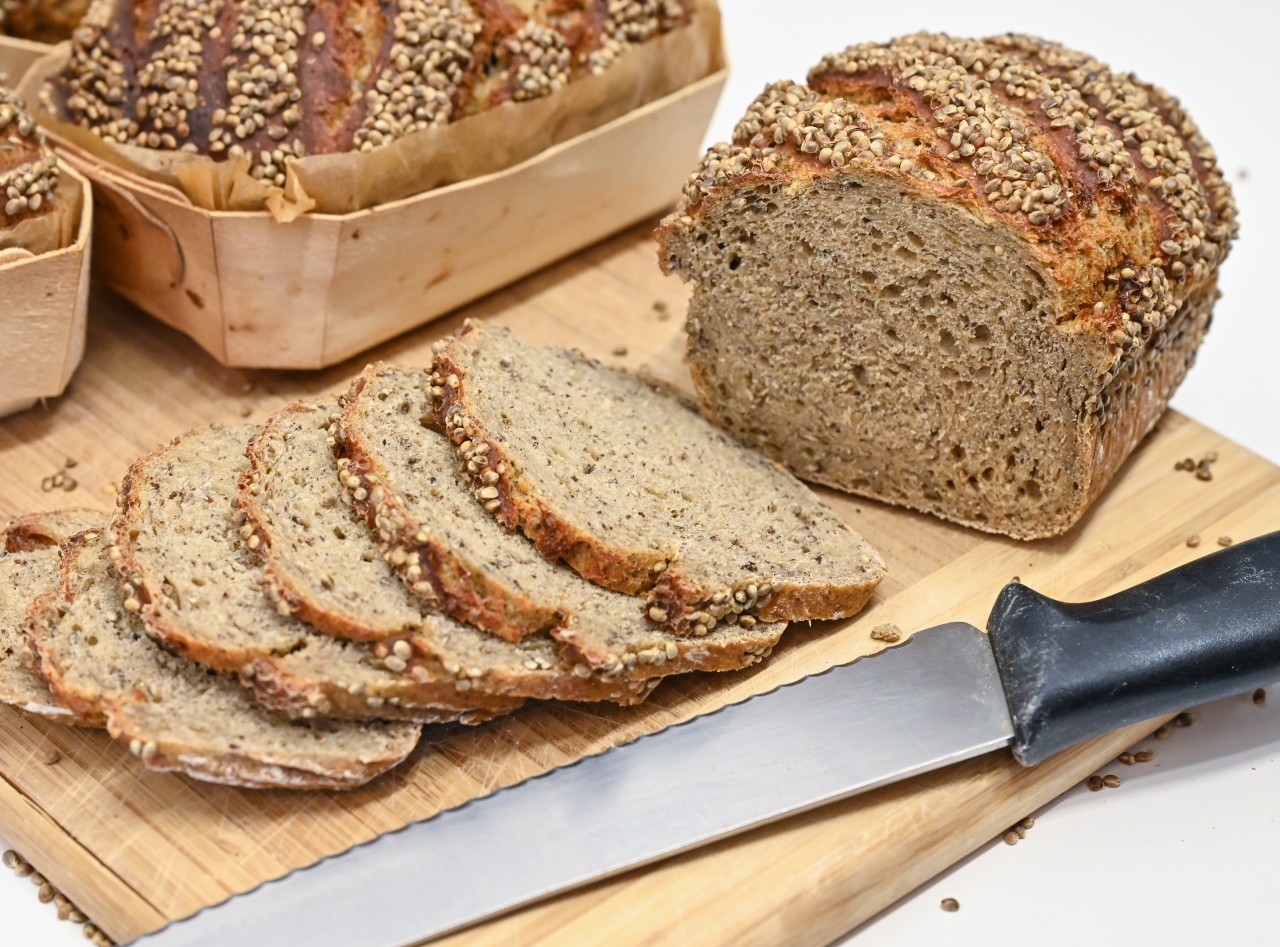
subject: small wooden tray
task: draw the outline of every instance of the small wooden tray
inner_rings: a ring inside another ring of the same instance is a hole
[[[28,70],[40,59],[49,54],[52,48],[46,44],[4,35],[0,35],[0,76],[5,77],[5,84],[11,89],[17,87]]]
[[[89,182],[64,162],[57,199],[77,203],[79,220],[74,241],[69,247],[0,265],[0,384],[0,417],[31,407],[40,399],[61,395],[84,355],[93,203]]]
[[[727,76],[722,49],[714,50],[712,74],[606,124],[554,146],[511,168],[343,216],[313,213],[283,225],[266,212],[210,211],[195,207],[180,191],[103,162],[59,138],[59,153],[93,181],[100,205],[96,277],[151,315],[189,335],[225,366],[264,368],[315,369],[332,365],[482,296],[672,205],[693,164]],[[36,68],[47,72],[59,63],[52,57]]]

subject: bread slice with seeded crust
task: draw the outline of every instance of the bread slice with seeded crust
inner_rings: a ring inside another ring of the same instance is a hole
[[[105,522],[107,514],[84,509],[32,514],[12,521],[0,531],[0,701],[59,723],[93,725],[95,721],[82,717],[58,701],[39,672],[28,645],[25,627],[28,606],[39,596],[56,591],[58,584],[59,544],[79,531]]]
[[[250,442],[247,454],[249,465],[239,480],[239,504],[252,530],[248,540],[262,557],[267,578],[277,597],[311,625],[334,635],[377,642],[374,653],[394,670],[407,671],[427,689],[430,684],[459,700],[465,693],[476,707],[504,708],[518,706],[520,697],[586,701],[606,700],[632,705],[647,696],[652,686],[594,672],[584,676],[558,654],[553,641],[545,634],[532,635],[515,644],[429,611],[427,605],[404,587],[338,484],[328,428],[337,403],[312,405],[297,403],[276,412]]]
[[[322,633],[280,611],[268,598],[261,563],[240,535],[242,516],[236,506],[238,476],[247,465],[243,451],[253,429],[212,427],[195,429],[135,462],[122,482],[112,529],[115,542],[111,554],[123,581],[126,608],[139,613],[149,633],[205,666],[240,674],[266,706],[297,716],[477,723],[498,712],[479,707],[464,693],[451,700],[434,685],[425,686],[411,675],[391,671],[371,645],[344,641]]]
[[[749,616],[739,626],[723,624],[699,638],[676,637],[644,619],[642,600],[591,585],[567,567],[546,561],[524,537],[501,526],[475,503],[457,467],[451,444],[426,423],[426,371],[372,364],[353,383],[333,428],[341,480],[393,564],[412,590],[428,582],[431,600],[457,617],[498,633],[521,639],[548,628],[577,674],[589,675],[594,669],[622,679],[639,680],[696,670],[736,670],[764,660],[786,626],[761,623]]]
[[[101,530],[88,530],[63,543],[59,591],[43,595],[32,607],[31,622],[42,669],[59,699],[85,716],[95,716],[150,769],[179,772],[206,781],[259,788],[344,789],[360,786],[403,761],[417,744],[421,728],[411,723],[296,722],[262,707],[234,680],[167,651],[149,639],[138,616],[126,610]]]
[[[763,456],[736,443],[672,393],[623,370],[606,367],[578,352],[526,345],[507,330],[469,322],[460,334],[438,341],[431,395],[436,419],[452,439],[479,501],[504,525],[522,529],[548,559],[563,559],[590,581],[631,594],[648,593],[650,618],[676,634],[695,634],[730,615],[747,614],[768,621],[844,618],[861,610],[885,573],[880,556],[802,483]]]

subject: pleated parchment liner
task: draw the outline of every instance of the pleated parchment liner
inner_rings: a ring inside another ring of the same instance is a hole
[[[719,12],[713,0],[697,0],[693,23],[626,52],[604,75],[583,77],[542,100],[504,105],[442,127],[416,133],[378,151],[307,157],[291,162],[285,189],[269,189],[247,175],[247,159],[240,163],[113,145],[39,107],[36,112],[62,156],[92,180],[100,204],[95,271],[106,284],[150,314],[190,336],[222,363],[234,367],[305,369],[326,367],[435,318],[673,204],[695,160],[727,74],[721,41]],[[45,81],[63,66],[67,52],[62,47],[30,69],[19,90],[34,104]]]
[[[0,417],[31,407],[39,400],[62,394],[84,355],[89,277],[89,248],[94,206],[88,181],[63,162],[57,194],[57,211],[23,222],[10,229],[0,229]]]

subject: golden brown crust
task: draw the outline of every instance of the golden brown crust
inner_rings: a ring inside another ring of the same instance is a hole
[[[809,74],[810,87],[780,82],[766,90],[738,125],[732,145],[715,145],[689,182],[683,203],[658,231],[666,270],[680,267],[672,255],[674,232],[689,226],[705,204],[755,186],[762,178],[791,183],[852,168],[886,174],[919,191],[964,207],[1019,234],[1053,276],[1061,293],[1062,328],[1095,350],[1099,373],[1113,377],[1222,261],[1237,228],[1235,207],[1211,150],[1168,94],[1116,73],[1090,57],[1031,37],[1008,35],[985,40],[959,39],[939,34],[918,34],[880,45],[867,43],[827,57]]]

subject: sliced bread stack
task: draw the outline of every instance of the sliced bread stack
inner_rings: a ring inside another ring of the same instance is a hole
[[[878,556],[795,478],[723,436],[672,393],[571,352],[525,346],[508,332],[472,325],[439,345],[432,369],[370,365],[338,401],[289,405],[259,429],[210,426],[189,432],[135,462],[123,480],[109,530],[86,511],[22,519],[8,526],[0,562],[0,700],[63,722],[105,726],[149,767],[250,787],[349,788],[386,771],[410,752],[422,724],[476,724],[514,711],[528,698],[637,704],[667,675],[746,668],[767,658],[790,620],[845,617],[862,607],[884,571]]]

